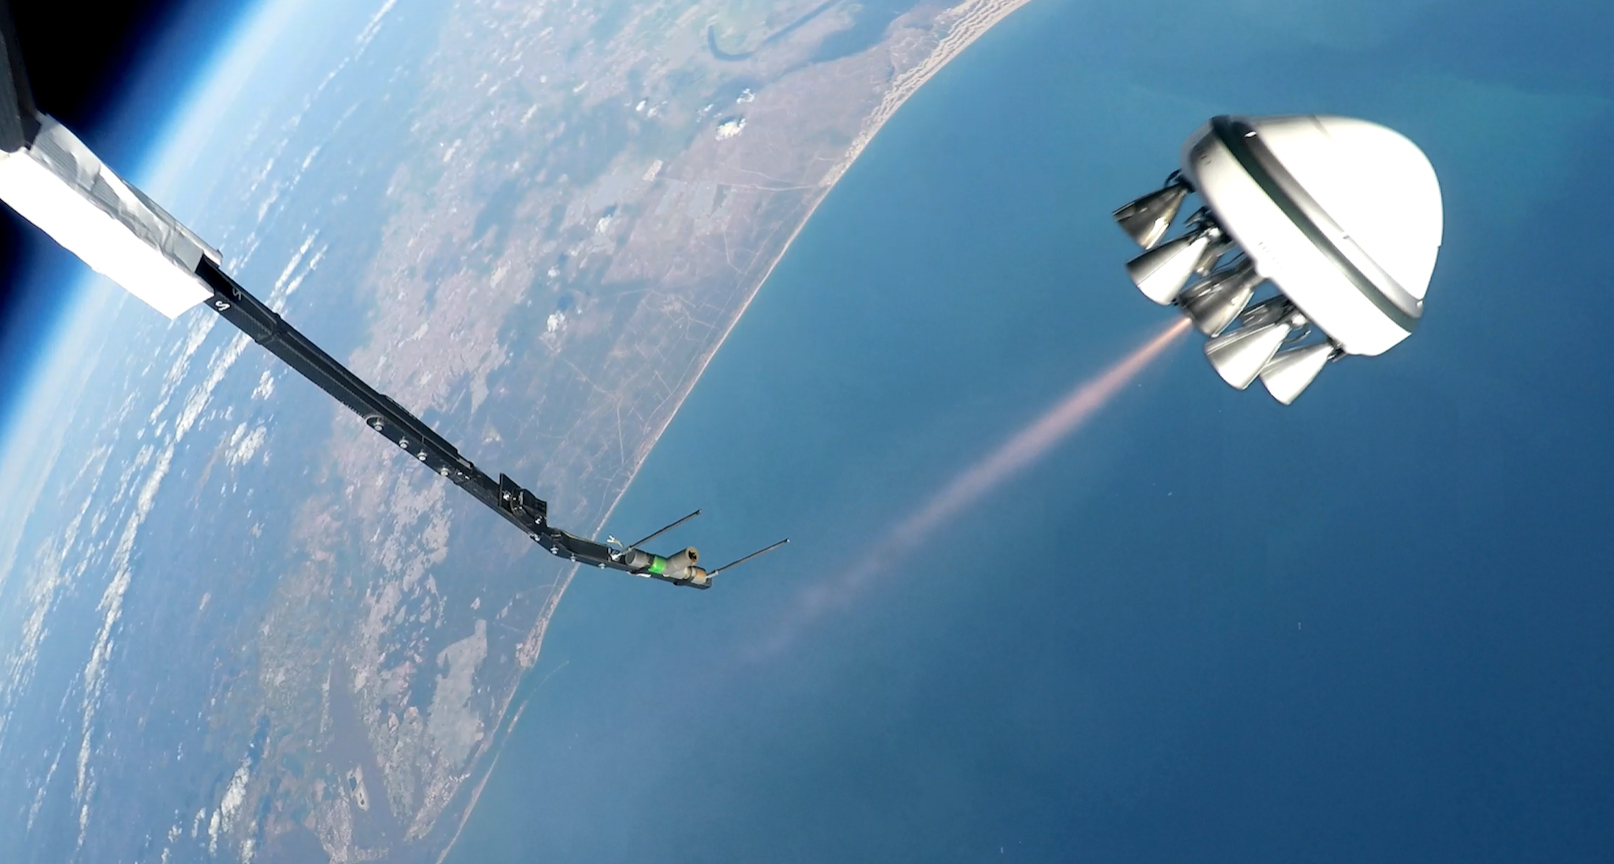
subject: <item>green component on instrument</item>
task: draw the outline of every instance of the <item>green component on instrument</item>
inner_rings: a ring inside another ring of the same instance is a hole
[[[664,573],[667,564],[667,560],[660,556],[653,555],[652,560],[646,571],[655,575],[660,575]]]

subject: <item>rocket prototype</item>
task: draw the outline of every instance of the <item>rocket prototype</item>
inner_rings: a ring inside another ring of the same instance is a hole
[[[1257,117],[1217,116],[1190,137],[1184,147],[1183,168],[1169,176],[1164,187],[1116,210],[1113,218],[1146,251],[1126,264],[1129,275],[1146,297],[1162,305],[1176,305],[1208,339],[1203,349],[1214,369],[1229,385],[1242,390],[1258,377],[1277,401],[1290,405],[1329,362],[1350,355],[1376,356],[1416,331],[1443,234],[1442,200],[1435,172],[1420,149],[1398,133],[1367,121],[1327,115]],[[1197,192],[1204,205],[1189,217],[1184,235],[1161,243],[1188,195]]]
[[[169,318],[204,304],[362,418],[373,430],[504,518],[552,554],[572,561],[700,589],[709,588],[718,573],[785,544],[781,541],[712,571],[697,565],[699,553],[691,547],[664,557],[637,547],[692,517],[693,513],[634,544],[594,541],[550,526],[546,502],[501,473],[495,481],[412,413],[359,378],[223,272],[221,255],[135,187],[117,176],[64,126],[35,108],[8,7],[0,0],[0,127],[0,199],[88,264]]]

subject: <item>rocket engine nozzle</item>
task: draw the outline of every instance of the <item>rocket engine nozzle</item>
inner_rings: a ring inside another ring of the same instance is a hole
[[[668,573],[676,573],[689,570],[699,559],[698,550],[693,547],[688,547],[667,558],[666,568]]]
[[[1179,173],[1175,171],[1164,187],[1141,197],[1115,210],[1112,216],[1119,226],[1141,247],[1146,250],[1154,248],[1169,228],[1180,209],[1190,189]]]
[[[688,547],[666,558],[664,575],[681,583],[694,587],[705,588],[710,586],[708,570],[696,565],[700,555],[694,547]]]

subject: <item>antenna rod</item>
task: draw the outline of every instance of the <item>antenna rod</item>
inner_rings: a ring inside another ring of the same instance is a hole
[[[635,548],[673,529],[695,517],[701,514],[702,510],[699,509],[685,516],[641,539],[629,545],[629,548]]]
[[[785,538],[771,545],[708,572],[708,577],[715,576],[721,572],[735,567],[780,547],[788,543],[790,538]]]

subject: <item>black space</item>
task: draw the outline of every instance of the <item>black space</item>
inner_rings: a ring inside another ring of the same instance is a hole
[[[181,48],[172,37],[181,21],[202,16],[215,19],[219,13],[200,7],[236,5],[179,0],[125,0],[118,2],[83,4],[50,0],[0,0],[0,9],[9,4],[38,109],[57,118],[87,142],[94,142],[112,120],[117,105],[128,95],[135,77],[132,73]],[[26,275],[48,265],[72,259],[8,208],[0,208],[0,358],[19,360],[5,350],[17,337],[21,318],[35,313],[25,295]],[[0,376],[0,389],[15,385],[16,380]],[[7,403],[11,394],[0,391],[0,407]]]

